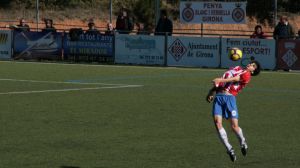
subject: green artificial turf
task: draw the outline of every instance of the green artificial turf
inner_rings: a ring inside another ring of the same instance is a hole
[[[239,149],[237,138],[230,130],[229,123],[223,121],[230,140],[237,153],[237,163],[232,163],[218,137],[213,124],[211,114],[211,105],[204,100],[212,79],[222,75],[224,69],[176,68],[129,66],[95,65],[9,62],[0,62],[0,168],[65,168],[69,167],[86,168],[223,168],[231,167],[254,168],[266,167],[279,168],[300,168],[300,136],[299,132],[300,110],[300,73],[286,72],[263,72],[259,77],[253,77],[251,82],[237,97],[240,118],[239,122],[247,139],[249,147],[248,157],[243,157]]]

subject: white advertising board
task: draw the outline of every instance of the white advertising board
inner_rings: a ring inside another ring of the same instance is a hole
[[[246,2],[198,2],[186,1],[182,1],[180,4],[180,21],[183,23],[188,23],[197,24],[201,23],[212,24],[242,24],[246,23]]]
[[[4,60],[11,59],[12,49],[12,31],[8,30],[0,30],[0,59]]]
[[[238,65],[246,66],[251,61],[251,57],[260,62],[261,65],[263,69],[275,69],[276,65],[275,44],[275,40],[271,39],[251,39],[231,38],[223,38],[222,41],[222,48],[221,63],[221,67],[226,68]],[[236,47],[242,50],[243,54],[243,56],[241,60],[237,61],[231,61],[228,56],[228,49],[235,47]]]
[[[206,38],[186,37],[169,37],[168,40],[167,57],[168,55],[167,64],[169,66],[185,66],[208,67],[218,67],[220,63],[219,49],[220,49],[219,45],[220,41],[219,38]]]
[[[117,34],[115,40],[115,62],[118,63],[132,64],[153,65],[164,65],[165,59],[164,55],[165,47],[165,40],[164,36],[160,36],[138,35],[133,35]]]

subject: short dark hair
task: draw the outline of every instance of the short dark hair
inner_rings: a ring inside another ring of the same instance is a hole
[[[88,26],[95,26],[95,23],[91,22],[92,23],[88,23]]]
[[[160,12],[161,16],[168,16],[168,13],[166,9],[162,9]]]
[[[44,19],[45,24],[49,23],[52,24],[53,24],[53,20],[51,19]]]
[[[255,30],[256,32],[259,27],[262,31],[262,26],[261,25],[257,25],[255,26]]]
[[[254,60],[249,63],[251,64],[252,63],[256,64],[256,69],[252,72],[251,76],[256,76],[260,73],[261,69],[261,66],[259,62],[255,60]]]
[[[94,19],[89,19],[88,26],[96,25],[95,24]]]

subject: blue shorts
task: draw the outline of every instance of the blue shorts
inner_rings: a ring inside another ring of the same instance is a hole
[[[236,99],[235,96],[231,95],[224,94],[220,93],[217,93],[213,103],[213,107],[212,114],[213,116],[217,115],[222,116],[222,117],[227,119],[230,118],[234,118],[238,119],[238,111],[236,103]]]

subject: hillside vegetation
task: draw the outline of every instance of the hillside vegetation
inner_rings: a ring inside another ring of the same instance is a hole
[[[49,10],[54,11],[58,11],[72,9],[89,10],[93,11],[97,10],[106,13],[109,9],[110,4],[110,0],[39,0],[39,6],[42,11]],[[273,17],[273,13],[275,6],[273,0],[247,0],[247,13],[249,17],[253,17],[257,18],[261,22],[272,22]],[[137,19],[141,19],[139,15],[140,14],[146,15],[148,20],[153,14],[154,0],[113,0],[113,8],[116,9],[123,7],[128,8]],[[36,9],[36,0],[0,0],[0,8],[8,10],[16,10],[16,9],[20,12],[25,10]],[[299,13],[300,9],[300,0],[277,0],[277,8],[279,13],[280,12]],[[180,2],[180,0],[161,0],[161,6],[170,10],[174,14],[178,14],[178,5]],[[85,15],[85,13],[80,13],[80,16],[76,13],[78,18]],[[217,1],[227,1],[225,0],[214,0]],[[226,0],[229,1],[238,1],[236,0]],[[176,16],[173,17],[176,19]],[[145,20],[145,17],[142,19]],[[143,13],[140,12],[143,11]],[[70,15],[70,13],[67,14]]]
[[[39,15],[40,21],[44,18],[52,18],[57,26],[62,29],[67,28],[66,25],[86,26],[87,21],[91,18],[95,19],[98,27],[104,27],[106,23],[110,20],[110,0],[39,0],[39,7],[40,11]],[[155,2],[154,0],[113,0],[113,14],[112,19],[114,24],[119,9],[123,7],[126,8],[130,11],[130,15],[134,17],[135,22],[142,22],[151,30],[155,24],[155,18],[154,14]],[[36,20],[36,0],[0,0],[0,20],[5,20],[16,21],[20,18],[25,18],[30,22],[34,23]],[[247,15],[249,24],[246,25],[247,29],[252,29],[257,24],[262,24],[268,32],[274,25],[274,7],[273,0],[247,0]],[[298,13],[300,10],[300,0],[278,0],[278,14],[283,14],[287,15],[291,18],[291,22],[294,26],[296,30],[300,27],[298,20]],[[190,28],[199,29],[199,25],[180,25],[178,20],[179,14],[179,6],[180,0],[161,0],[160,7],[168,9],[170,16],[174,21],[174,27],[179,29],[184,28]],[[245,29],[245,25],[242,25],[241,29]],[[214,0],[218,2],[223,0]],[[235,0],[226,0],[229,1],[237,1]],[[209,24],[206,28],[210,28]]]

